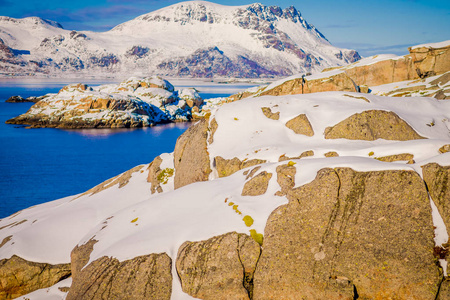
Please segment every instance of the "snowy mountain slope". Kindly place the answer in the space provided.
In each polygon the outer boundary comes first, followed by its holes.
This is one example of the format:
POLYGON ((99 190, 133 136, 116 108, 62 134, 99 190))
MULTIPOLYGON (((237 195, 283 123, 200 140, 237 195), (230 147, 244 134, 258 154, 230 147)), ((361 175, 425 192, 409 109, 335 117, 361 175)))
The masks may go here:
POLYGON ((87 72, 99 75, 109 72, 135 75, 152 73, 162 75, 190 77, 277 77, 302 72, 317 71, 329 66, 344 65, 355 61, 361 58, 356 51, 337 48, 331 45, 321 33, 304 19, 299 11, 294 7, 284 8, 254 4, 243 6, 225 6, 203 1, 191 1, 177 4, 143 15, 119 25, 107 32, 80 32, 64 30, 57 24, 37 18, 29 18, 20 20, 4 17, 0 18, 0 37, 8 47, 20 50, 15 56, 17 61, 24 61, 23 66, 14 68, 6 61, 0 61, 1 72, 22 72, 33 71, 45 73, 64 73, 87 72))
POLYGON ((52 21, 46 20, 36 17, 30 17, 21 19, 17 19, 1 16, 0 17, 0 29, 1 37, 6 44, 13 49, 31 51, 30 47, 34 47, 47 37, 66 33, 67 31, 63 29, 60 24, 52 21))

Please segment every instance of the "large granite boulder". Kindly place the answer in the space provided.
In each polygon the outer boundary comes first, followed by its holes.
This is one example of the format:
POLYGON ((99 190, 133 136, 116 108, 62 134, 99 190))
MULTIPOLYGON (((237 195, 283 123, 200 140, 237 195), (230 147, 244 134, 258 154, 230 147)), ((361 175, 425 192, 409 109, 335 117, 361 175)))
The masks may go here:
MULTIPOLYGON (((356 172, 347 168, 322 169, 311 183, 289 190, 287 196, 290 204, 279 207, 270 216, 265 229, 263 250, 254 278, 254 299, 358 299, 383 299, 391 297, 397 299, 433 299, 437 291, 440 279, 432 252, 433 246, 433 226, 427 192, 423 182, 416 172, 408 171, 392 171, 356 172)), ((287 185, 291 181, 282 179, 287 185)))
POLYGON ((411 47, 408 49, 412 57, 415 69, 419 77, 423 78, 428 77, 435 75, 441 74, 450 70, 450 45, 419 45, 421 46, 411 47))
POLYGON ((38 289, 49 287, 66 278, 71 276, 71 269, 70 264, 58 264, 54 265, 46 263, 31 262, 15 255, 8 259, 4 259, 0 260, 0 299, 13 299, 38 289))
POLYGON ((207 151, 208 123, 206 119, 203 119, 191 127, 177 139, 177 141, 174 152, 174 165, 176 170, 175 174, 174 183, 176 189, 194 182, 201 181, 207 181, 208 177, 211 172, 209 155, 207 151))
POLYGON ((169 256, 164 253, 144 255, 129 260, 121 261, 111 257, 102 257, 84 266, 88 261, 89 255, 96 241, 92 240, 86 244, 76 247, 72 253, 72 265, 74 269, 73 282, 66 299, 163 299, 170 299, 172 290, 172 276, 171 272, 172 262, 169 256))
POLYGON ((406 140, 423 139, 411 126, 399 117, 396 113, 392 112, 377 110, 370 110, 355 114, 337 124, 332 127, 327 127, 325 131, 325 139, 333 139, 344 138, 354 140, 373 140, 380 139, 405 141, 406 140))
POLYGON ((214 237, 205 241, 195 242, 185 242, 179 249, 176 264, 177 272, 181 281, 183 291, 196 298, 203 299, 252 299, 253 291, 253 277, 260 254, 260 246, 248 235, 233 232, 214 237))

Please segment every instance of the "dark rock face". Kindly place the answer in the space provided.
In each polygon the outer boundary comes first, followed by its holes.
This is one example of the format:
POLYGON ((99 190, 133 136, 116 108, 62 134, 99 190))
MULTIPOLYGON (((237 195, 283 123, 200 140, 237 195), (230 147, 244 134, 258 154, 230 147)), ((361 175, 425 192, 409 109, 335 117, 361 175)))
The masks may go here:
POLYGON ((12 96, 9 98, 4 102, 16 103, 17 102, 28 102, 27 100, 20 96, 12 96))
POLYGON ((74 30, 70 32, 69 37, 72 39, 87 39, 87 36, 85 34, 77 32, 77 31, 74 30))
POLYGON ((177 140, 174 152, 174 165, 176 170, 175 174, 174 183, 175 189, 176 189, 194 182, 203 181, 207 181, 208 177, 211 172, 209 156, 207 151, 208 121, 203 119, 185 131, 177 140))
POLYGON ((150 49, 147 47, 137 46, 133 46, 132 48, 127 51, 126 55, 129 56, 135 56, 139 58, 141 58, 145 57, 148 53, 150 49))
POLYGON ((257 78, 263 76, 283 76, 292 75, 289 70, 273 68, 269 70, 257 62, 248 58, 241 56, 238 57, 237 61, 233 61, 228 57, 217 47, 212 47, 205 49, 199 49, 190 55, 179 59, 166 61, 158 65, 158 69, 161 71, 166 72, 166 75, 171 75, 184 77, 205 78, 211 78, 215 76, 232 77, 257 78))
POLYGON ((45 263, 38 263, 25 260, 15 255, 8 259, 4 259, 0 260, 0 299, 12 299, 31 292, 38 289, 49 287, 66 278, 71 275, 71 269, 70 264, 63 264, 53 265, 45 263))
POLYGON ((20 96, 12 96, 5 101, 6 102, 13 103, 28 102, 32 102, 36 103, 39 101, 48 97, 49 96, 46 95, 37 97, 32 96, 27 98, 24 98, 20 96))
POLYGON ((13 57, 14 59, 14 54, 11 48, 6 45, 2 39, 0 39, 0 61, 10 61, 13 57))
MULTIPOLYGON (((295 23, 301 23, 304 28, 310 31, 319 38, 326 39, 318 30, 306 22, 298 11, 292 6, 283 10, 277 6, 266 6, 259 4, 253 4, 246 8, 243 8, 237 11, 234 23, 240 27, 245 29, 249 29, 257 31, 255 36, 263 43, 266 48, 273 48, 279 51, 285 51, 295 55, 304 61, 303 64, 307 69, 320 64, 320 59, 309 53, 307 53, 292 41, 286 33, 276 29, 272 23, 278 19, 285 19, 295 23)), ((341 54, 338 58, 343 60, 344 62, 349 63, 362 59, 357 52, 352 50, 351 53, 341 54)))
POLYGON ((104 68, 110 68, 119 63, 119 58, 113 54, 109 54, 101 57, 96 57, 94 56, 89 59, 89 63, 94 66, 96 66, 104 68))
POLYGON ((1 38, 0 39, 0 61, 3 65, 2 70, 4 72, 14 72, 19 71, 22 67, 26 65, 26 62, 21 59, 22 58, 17 57, 17 51, 15 54, 14 50, 7 46, 1 38))
POLYGON ((327 127, 325 130, 325 139, 333 139, 344 138, 354 140, 372 140, 381 139, 407 141, 405 140, 423 139, 413 128, 393 112, 390 112, 378 110, 370 110, 355 114, 344 120, 332 127, 327 127))
POLYGON ((177 272, 181 281, 183 291, 194 297, 202 299, 252 299, 253 291, 253 277, 260 254, 260 246, 249 236, 232 232, 203 241, 199 242, 185 242, 179 249, 176 264, 177 272))
POLYGON ((426 189, 423 182, 417 173, 409 171, 356 172, 348 168, 324 169, 319 171, 314 181, 298 188, 291 189, 293 177, 286 166, 280 169, 279 183, 287 193, 289 204, 279 207, 270 216, 265 229, 264 248, 254 278, 254 299, 290 299, 294 294, 296 299, 354 299, 356 294, 362 299, 382 299, 388 297, 399 299, 433 299, 437 291, 439 280, 438 270, 432 252, 433 246, 433 227, 426 189))

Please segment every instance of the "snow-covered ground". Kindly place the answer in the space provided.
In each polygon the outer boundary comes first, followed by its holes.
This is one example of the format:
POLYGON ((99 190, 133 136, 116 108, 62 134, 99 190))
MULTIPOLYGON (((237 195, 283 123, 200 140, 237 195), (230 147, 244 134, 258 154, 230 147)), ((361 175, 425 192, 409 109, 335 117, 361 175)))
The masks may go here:
MULTIPOLYGON (((276 168, 287 162, 278 162, 281 155, 293 157, 311 149, 315 155, 299 159, 291 159, 289 163, 296 167, 295 185, 300 186, 312 181, 320 169, 327 167, 348 167, 358 171, 385 170, 409 170, 421 173, 421 166, 431 162, 436 162, 442 165, 450 165, 450 153, 439 154, 439 148, 450 143, 450 102, 427 98, 394 98, 371 95, 364 95, 368 102, 360 98, 360 93, 327 92, 306 95, 272 96, 245 99, 222 106, 212 114, 218 125, 213 141, 207 147, 211 163, 217 155, 229 160, 235 156, 241 160, 262 159, 266 161, 257 172, 266 172, 276 174, 276 168), (369 141, 324 138, 325 128, 336 124, 350 116, 368 110, 393 111, 425 139, 402 141, 380 139, 369 141), (300 114, 305 114, 312 125, 315 135, 309 136, 295 133, 284 124, 300 114), (405 161, 383 162, 374 158, 401 153, 414 154, 414 164, 409 164, 405 161), (279 113, 279 120, 268 119, 262 112, 262 107, 269 107, 273 113, 279 113), (326 158, 324 154, 331 151, 337 152, 339 157, 326 158)), ((165 252, 175 261, 179 246, 186 240, 197 241, 233 231, 249 234, 250 229, 263 234, 268 216, 277 207, 288 202, 286 197, 273 195, 280 189, 275 175, 271 177, 266 194, 258 196, 242 196, 243 187, 246 181, 245 169, 220 179, 212 173, 209 181, 194 183, 175 190, 172 178, 168 174, 161 194, 150 194, 150 184, 147 180, 147 165, 143 165, 132 173, 128 183, 120 187, 119 180, 108 184, 105 189, 93 194, 88 193, 65 198, 30 208, 0 221, 0 239, 11 237, 0 249, 0 259, 9 258, 14 254, 31 261, 57 263, 70 263, 70 251, 77 245, 81 245, 92 239, 98 240, 90 256, 91 262, 103 256, 115 257, 121 261, 145 254, 165 252), (250 216, 254 222, 248 226, 243 220, 243 216, 250 216)), ((172 299, 188 299, 192 298, 182 292, 180 283, 174 275, 172 299)), ((173 169, 173 154, 163 154, 161 169, 173 169)), ((437 243, 445 242, 448 238, 445 228, 435 222, 438 228, 437 243)), ((22 297, 33 299, 46 299, 47 288, 22 297)), ((50 288, 53 299, 62 299, 62 294, 50 288)))

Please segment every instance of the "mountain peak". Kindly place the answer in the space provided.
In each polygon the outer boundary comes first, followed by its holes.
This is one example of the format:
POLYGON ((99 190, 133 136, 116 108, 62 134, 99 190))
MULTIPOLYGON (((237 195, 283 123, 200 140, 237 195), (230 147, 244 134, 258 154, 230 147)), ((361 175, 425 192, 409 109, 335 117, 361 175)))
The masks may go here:
POLYGON ((63 26, 59 23, 54 21, 48 20, 38 17, 32 16, 34 17, 18 18, 18 19, 5 16, 0 16, 0 23, 13 23, 32 26, 50 26, 58 28, 63 29, 63 26))
MULTIPOLYGON (((77 38, 67 30, 62 30, 58 23, 39 19, 31 19, 26 22, 40 24, 46 26, 46 30, 35 30, 36 26, 31 26, 19 23, 2 27, 0 34, 6 45, 13 49, 28 50, 29 56, 18 56, 18 60, 23 59, 38 62, 39 67, 43 69, 50 68, 46 72, 71 70, 77 72, 94 69, 98 72, 121 73, 125 70, 142 74, 151 73, 164 76, 199 77, 279 77, 291 75, 295 73, 319 71, 323 68, 346 64, 360 58, 356 51, 333 47, 319 31, 305 20, 299 10, 292 6, 283 9, 278 6, 269 6, 259 3, 240 6, 227 6, 205 1, 189 1, 176 4, 142 15, 102 33, 85 32, 77 38)), ((19 61, 10 69, 15 69, 27 63, 19 61)))

